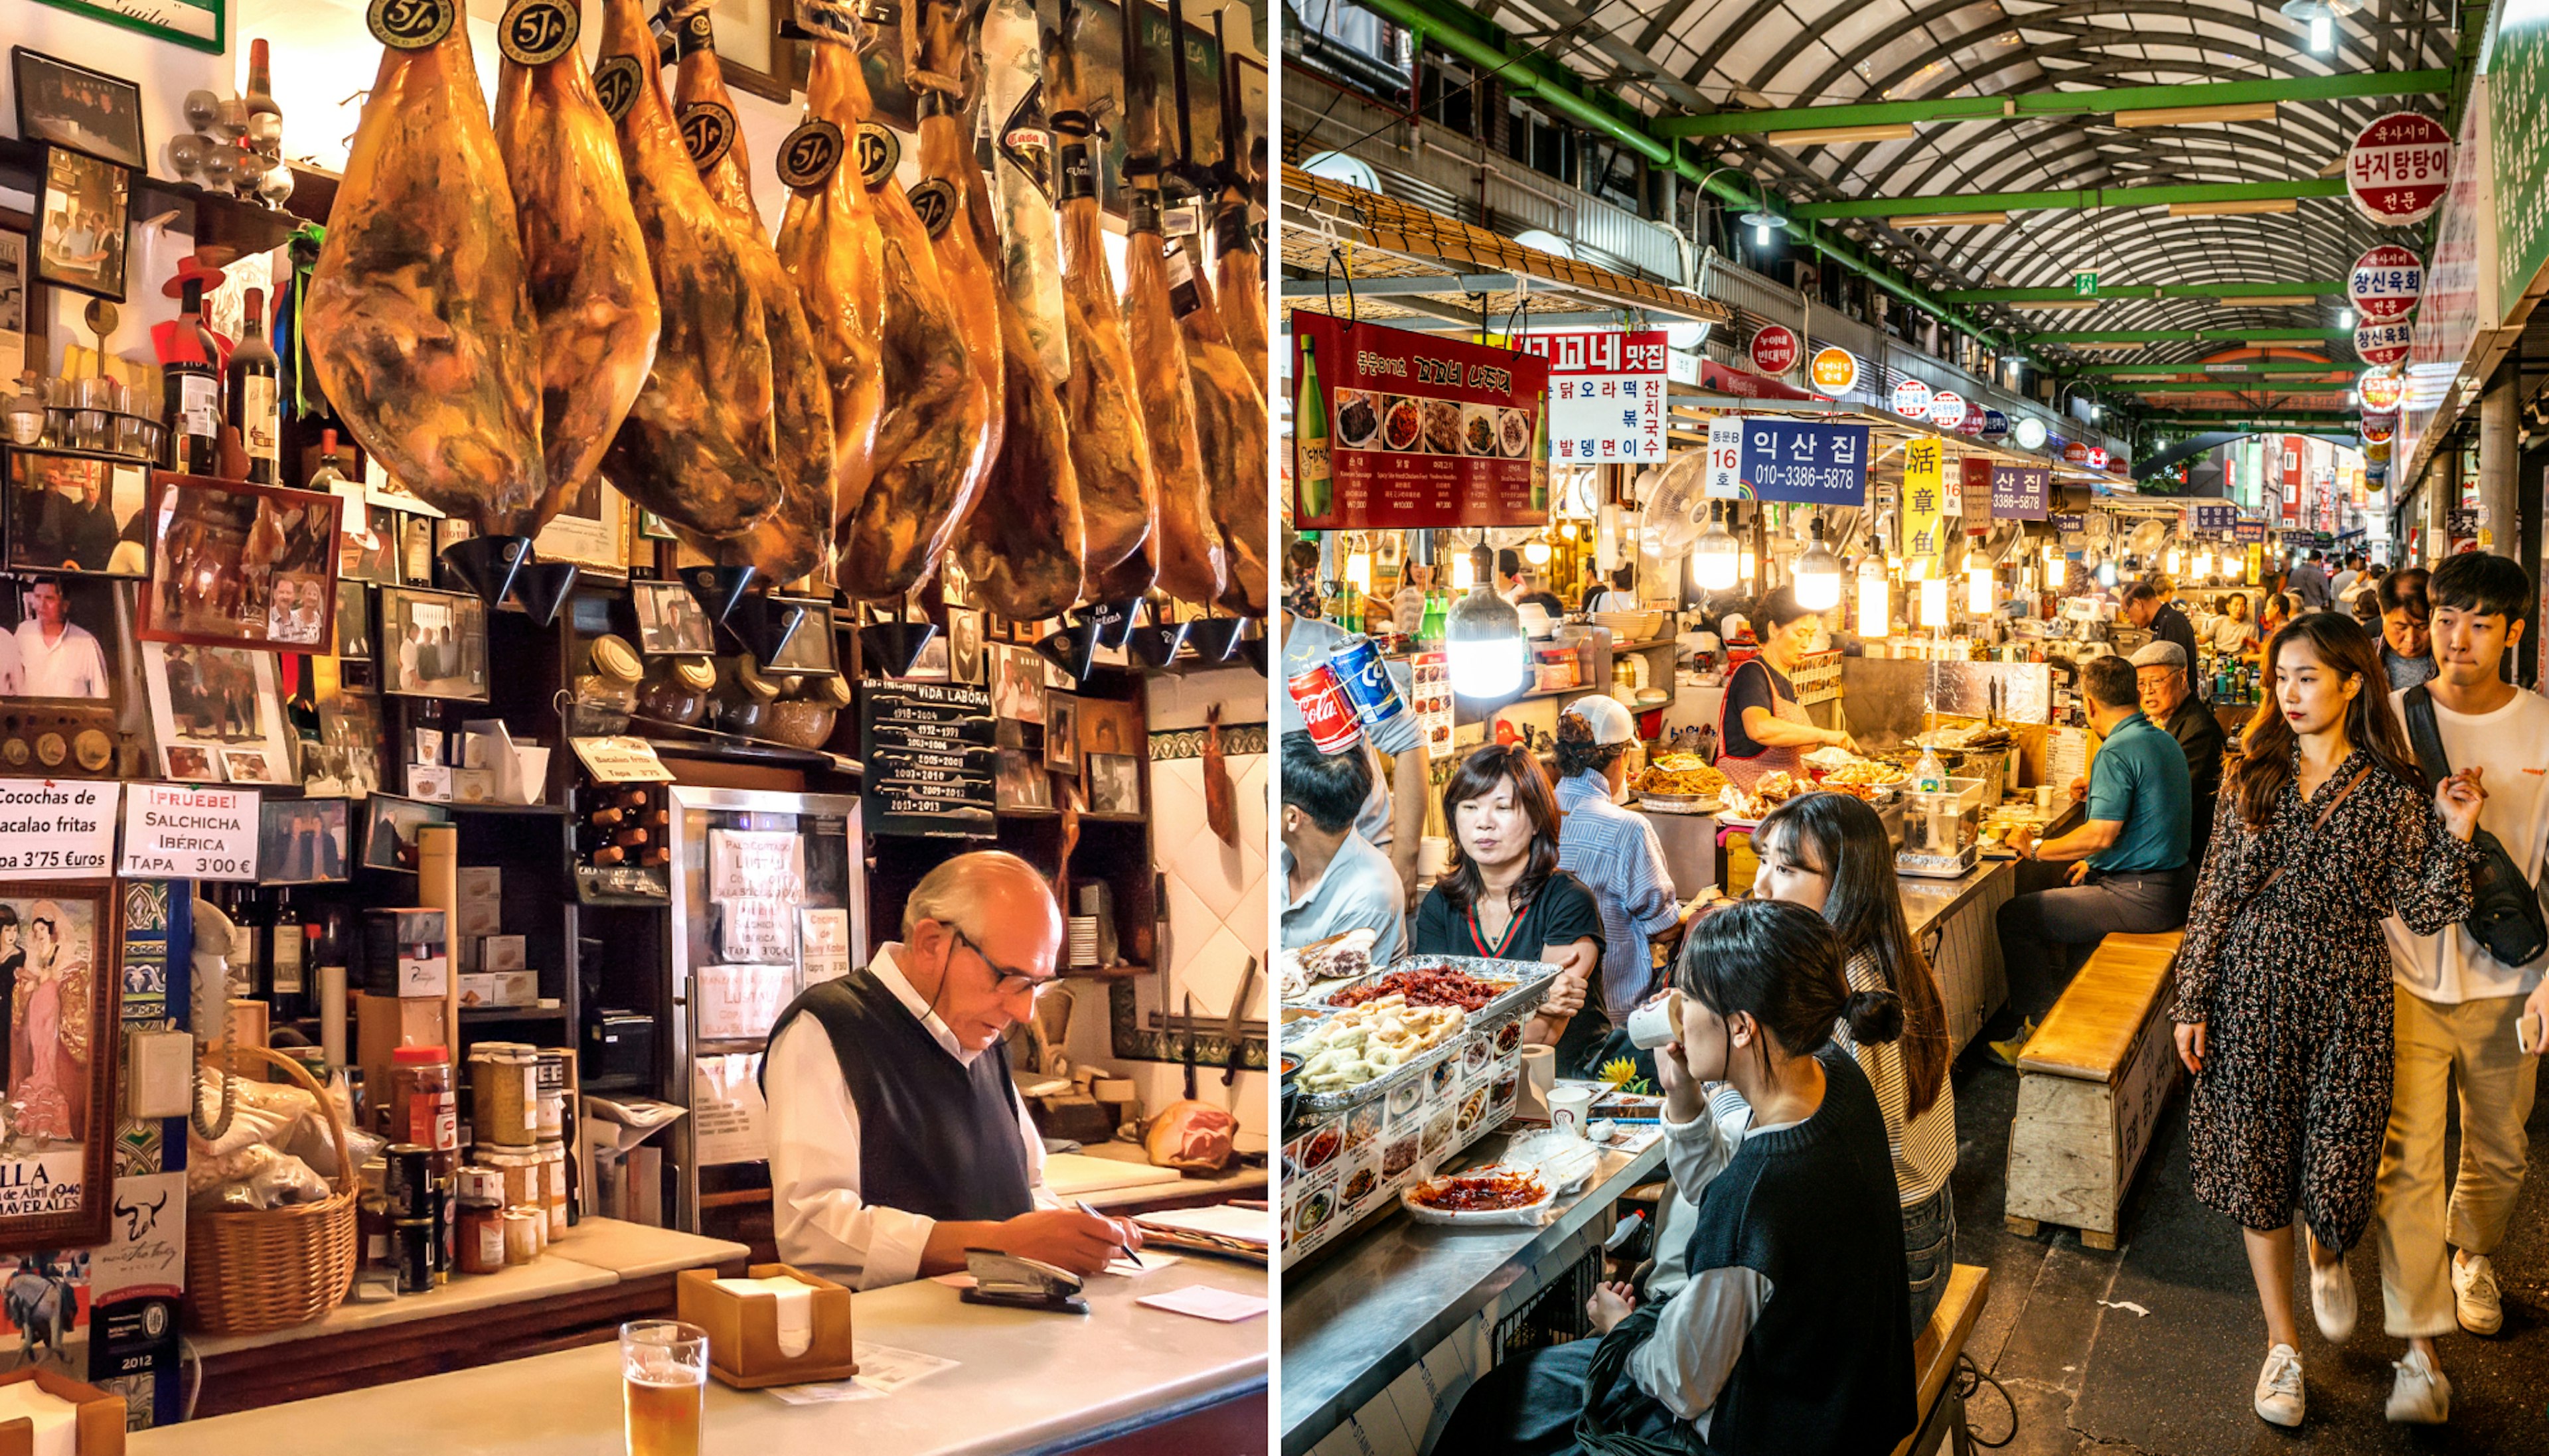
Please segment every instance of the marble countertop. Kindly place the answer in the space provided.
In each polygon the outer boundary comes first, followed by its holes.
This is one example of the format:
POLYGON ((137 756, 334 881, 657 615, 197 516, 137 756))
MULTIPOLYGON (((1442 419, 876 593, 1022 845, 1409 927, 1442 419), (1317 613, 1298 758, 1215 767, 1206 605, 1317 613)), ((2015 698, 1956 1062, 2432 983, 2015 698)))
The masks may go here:
MULTIPOLYGON (((1585 1191, 1559 1206, 1555 1222, 1538 1228, 1496 1227, 1456 1229, 1395 1216, 1302 1273, 1287 1275, 1283 1281, 1281 1445, 1287 1453, 1307 1450, 1464 1321, 1606 1211, 1626 1190, 1661 1174, 1663 1146, 1658 1138, 1637 1153, 1605 1153, 1585 1191)), ((1504 1142, 1491 1137, 1470 1149, 1463 1164, 1491 1161, 1504 1142)))
MULTIPOLYGON (((1138 1306, 1137 1297, 1197 1285, 1264 1296, 1271 1294, 1266 1270, 1193 1256, 1142 1276, 1091 1279, 1088 1317, 1014 1311, 964 1304, 954 1290, 927 1280, 854 1296, 853 1320, 858 1339, 960 1361, 889 1395, 842 1404, 789 1405, 767 1392, 739 1392, 710 1381, 706 1398, 704 1456, 832 1456, 853 1446, 863 1456, 994 1456, 1061 1451, 1266 1387, 1269 1367, 1267 1318, 1220 1323, 1138 1306)), ((360 1451, 399 1431, 435 1456, 616 1456, 622 1450, 620 1381, 616 1347, 606 1343, 135 1433, 127 1443, 134 1456, 266 1456, 279 1451, 360 1451)))
MULTIPOLYGON (((1266 1197, 1271 1179, 1267 1167, 1241 1165, 1235 1172, 1214 1176, 1185 1175, 1177 1181, 1090 1192, 1082 1198, 1094 1209, 1107 1211, 1211 1197, 1266 1197)), ((1086 1145, 1080 1150, 1089 1156, 1148 1164, 1147 1155, 1141 1148, 1120 1142, 1086 1145)))

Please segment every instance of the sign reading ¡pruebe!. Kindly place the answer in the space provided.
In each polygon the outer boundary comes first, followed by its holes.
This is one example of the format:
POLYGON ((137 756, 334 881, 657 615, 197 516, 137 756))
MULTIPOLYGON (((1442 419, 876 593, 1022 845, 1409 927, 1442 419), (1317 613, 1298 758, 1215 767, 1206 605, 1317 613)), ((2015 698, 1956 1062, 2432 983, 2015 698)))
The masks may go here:
MULTIPOLYGON (((1305 312, 1293 313, 1294 380, 1306 390, 1313 366, 1331 436, 1331 477, 1325 500, 1314 500, 1306 482, 1296 482, 1295 525, 1302 528, 1349 529, 1546 524, 1549 509, 1547 463, 1530 458, 1548 401, 1549 364, 1536 355, 1305 312)), ((1300 410, 1295 407, 1296 449, 1302 448, 1300 410)))
POLYGON ((1602 329, 1527 333, 1518 340, 1524 351, 1548 360, 1549 437, 1552 463, 1559 465, 1656 463, 1665 459, 1664 403, 1668 349, 1666 331, 1602 329))

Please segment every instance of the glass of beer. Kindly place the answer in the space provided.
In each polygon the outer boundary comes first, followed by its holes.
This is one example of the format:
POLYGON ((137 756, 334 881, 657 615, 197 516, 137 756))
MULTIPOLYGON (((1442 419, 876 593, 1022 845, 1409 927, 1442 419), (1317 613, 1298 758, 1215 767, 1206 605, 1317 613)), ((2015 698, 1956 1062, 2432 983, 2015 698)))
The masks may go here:
POLYGON ((642 1320, 620 1325, 619 1346, 622 1359, 625 1456, 699 1456, 708 1356, 708 1332, 698 1326, 674 1320, 642 1320))

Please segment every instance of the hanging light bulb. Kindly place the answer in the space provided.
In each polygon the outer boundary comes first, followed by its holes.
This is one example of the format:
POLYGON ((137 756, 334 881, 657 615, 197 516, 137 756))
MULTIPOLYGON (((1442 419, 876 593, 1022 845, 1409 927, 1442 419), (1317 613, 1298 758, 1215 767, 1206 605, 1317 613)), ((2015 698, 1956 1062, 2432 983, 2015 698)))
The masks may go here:
POLYGON ((1358 592, 1369 593, 1371 588, 1372 576, 1372 555, 1367 544, 1358 544, 1350 551, 1345 570, 1345 581, 1358 592))
POLYGON ((1978 551, 1969 552, 1967 567, 1968 591, 1968 611, 1976 616, 1990 615, 1996 608, 1996 587, 1993 567, 1985 555, 1978 551))
POLYGON ((2097 568, 2097 579, 2102 587, 2111 588, 2115 586, 2117 581, 2117 569, 2113 559, 2102 559, 2097 568))
POLYGON ((1890 634, 1891 620, 1890 582, 1878 558, 1872 555, 1862 561, 1858 574, 1858 595, 1857 623, 1861 638, 1881 638, 1890 634))
POLYGON ((2171 577, 2179 576, 2183 567, 2183 553, 2181 548, 2173 545, 2166 550, 2164 557, 2164 570, 2171 577))
POLYGON ((2326 14, 2318 14, 2312 17, 2310 29, 2310 48, 2314 54, 2328 54, 2333 48, 2333 17, 2326 14))
POLYGON ((1502 698, 1521 690, 1529 663, 1528 643, 1518 611, 1491 590, 1493 562, 1482 539, 1468 556, 1468 578, 1478 584, 1453 604, 1446 618, 1445 639, 1454 692, 1472 698, 1502 698))
POLYGON ((1923 580, 1920 585, 1921 624, 1925 629, 1942 629, 1948 625, 1948 605, 1947 583, 1943 577, 1934 577, 1923 580))
POLYGON ((1461 553, 1455 557, 1452 565, 1451 584, 1453 590, 1465 592, 1475 585, 1475 571, 1470 553, 1461 553))
POLYGON ((2048 574, 2061 572, 2065 561, 2065 555, 2057 540, 2048 539, 2043 549, 2043 558, 2048 574))
POLYGON ((1710 522, 1707 530, 1695 544, 1692 554, 1692 575, 1694 584, 1701 590, 1714 592, 1733 589, 1739 580, 1741 549, 1725 523, 1725 501, 1710 501, 1710 522))
POLYGON ((1523 558, 1533 566, 1544 566, 1551 560, 1552 548, 1546 540, 1534 540, 1526 543, 1522 549, 1523 558))
POLYGON ((1827 611, 1840 603, 1841 580, 1841 563, 1827 545, 1825 523, 1819 514, 1811 522, 1811 543, 1795 568, 1793 586, 1798 603, 1810 610, 1827 611))

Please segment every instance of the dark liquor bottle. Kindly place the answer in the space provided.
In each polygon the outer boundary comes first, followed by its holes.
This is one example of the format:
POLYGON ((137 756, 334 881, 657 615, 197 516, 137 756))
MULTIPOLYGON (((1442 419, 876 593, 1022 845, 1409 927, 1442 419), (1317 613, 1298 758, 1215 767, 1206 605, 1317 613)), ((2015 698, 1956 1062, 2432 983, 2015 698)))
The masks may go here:
POLYGON ((252 885, 235 885, 230 904, 226 907, 234 926, 230 969, 234 983, 243 988, 244 995, 270 999, 269 936, 271 927, 270 908, 252 885))
POLYGON ((299 1020, 311 1014, 309 991, 307 928, 300 912, 291 905, 289 889, 277 889, 273 911, 265 933, 265 970, 261 978, 275 1023, 299 1020))
POLYGON ((253 484, 278 485, 280 466, 279 372, 278 360, 266 336, 263 290, 249 289, 246 293, 244 325, 241 338, 232 351, 226 378, 225 403, 229 424, 236 429, 247 458, 247 479, 253 484))
POLYGON ((189 274, 182 285, 182 311, 169 358, 163 365, 164 419, 170 469, 185 474, 210 475, 217 473, 222 416, 218 344, 202 322, 202 277, 189 274))

